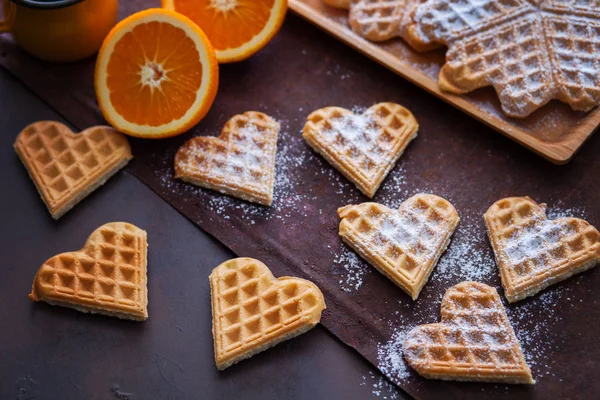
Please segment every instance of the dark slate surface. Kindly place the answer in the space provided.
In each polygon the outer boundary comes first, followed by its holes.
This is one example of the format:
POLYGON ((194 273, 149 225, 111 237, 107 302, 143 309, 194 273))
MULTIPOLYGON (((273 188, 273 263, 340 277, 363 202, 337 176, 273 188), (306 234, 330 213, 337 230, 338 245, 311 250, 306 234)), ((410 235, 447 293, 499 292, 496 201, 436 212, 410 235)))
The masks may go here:
MULTIPOLYGON (((128 169, 176 208, 239 255, 260 258, 278 275, 297 275, 314 280, 324 291, 328 307, 321 322, 335 335, 385 371, 390 378, 415 397, 426 398, 470 396, 540 398, 573 396, 595 398, 600 392, 600 383, 595 377, 600 357, 596 332, 600 330, 600 303, 596 300, 600 274, 598 268, 551 288, 544 294, 508 307, 512 322, 523 343, 538 383, 533 387, 427 381, 401 368, 386 368, 377 351, 407 326, 439 320, 439 300, 448 287, 474 275, 473 270, 460 272, 463 265, 481 262, 483 267, 491 262, 491 251, 483 229, 482 213, 495 201, 505 196, 528 195, 558 211, 584 216, 593 224, 600 225, 600 208, 597 203, 600 188, 598 184, 600 137, 592 137, 572 162, 565 166, 554 166, 362 56, 294 16, 289 14, 283 28, 267 48, 247 62, 221 67, 219 94, 208 116, 187 135, 163 141, 131 140, 136 158, 128 169), (420 132, 374 199, 388 205, 396 205, 408 196, 423 191, 445 196, 454 204, 463 219, 446 256, 450 261, 444 274, 438 269, 415 303, 387 280, 364 265, 364 285, 347 293, 339 283, 349 281, 343 266, 334 261, 345 251, 337 235, 337 207, 367 200, 298 139, 307 113, 323 106, 368 106, 381 101, 394 101, 409 107, 421 124, 420 132), (276 189, 275 206, 268 210, 172 181, 172 157, 184 140, 197 135, 216 134, 230 116, 248 110, 265 111, 283 122, 278 151, 285 156, 278 172, 291 180, 282 180, 276 189)), ((93 60, 61 66, 43 65, 20 53, 9 40, 2 41, 0 61, 79 129, 102 122, 93 94, 92 82, 93 60)), ((493 267, 478 279, 500 289, 498 274, 493 267)), ((128 7, 137 8, 143 1, 127 3, 128 7)))
POLYGON ((0 247, 3 257, 0 285, 0 400, 141 399, 328 399, 402 398, 400 392, 353 350, 345 346, 320 326, 305 334, 219 373, 214 365, 210 310, 209 272, 219 263, 234 256, 229 250, 187 220, 127 172, 121 172, 57 222, 52 220, 11 145, 20 129, 33 121, 61 118, 0 68, 0 102, 3 113, 0 119, 0 168, 4 191, 0 199, 0 247), (95 315, 85 315, 72 310, 32 302, 27 298, 34 275, 44 260, 56 254, 81 248, 89 234, 102 223, 120 220, 131 222, 148 231, 149 319, 143 324, 95 315))

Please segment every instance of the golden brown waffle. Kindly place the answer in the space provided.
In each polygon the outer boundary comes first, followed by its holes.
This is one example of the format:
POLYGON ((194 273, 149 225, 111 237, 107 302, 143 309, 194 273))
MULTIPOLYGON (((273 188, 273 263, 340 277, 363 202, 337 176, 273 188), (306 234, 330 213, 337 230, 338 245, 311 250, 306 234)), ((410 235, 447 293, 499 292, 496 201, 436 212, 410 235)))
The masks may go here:
POLYGON ((134 320, 144 320, 148 319, 147 306, 147 235, 145 231, 131 224, 122 222, 113 222, 101 226, 92 233, 81 250, 60 254, 49 259, 37 271, 29 298, 34 301, 44 301, 50 304, 72 308, 79 311, 94 313, 134 320))
POLYGON ((104 183, 119 170, 125 166, 132 157, 127 138, 110 127, 100 126, 89 128, 77 134, 73 133, 66 125, 52 121, 40 121, 27 126, 18 136, 14 144, 14 148, 28 171, 30 176, 53 218, 58 219, 89 194, 104 183))
POLYGON ((484 215, 489 237, 493 248, 497 264, 499 268, 506 297, 509 302, 514 302, 533 295, 547 287, 593 267, 600 262, 600 232, 586 221, 575 218, 561 218, 554 220, 548 220, 545 211, 546 204, 538 204, 529 197, 513 197, 499 200, 490 207, 484 215))
POLYGON ((257 260, 249 258, 237 258, 226 261, 215 268, 210 275, 212 306, 215 359, 218 370, 222 370, 244 359, 248 358, 281 342, 299 335, 311 329, 320 321, 321 313, 325 308, 323 294, 315 284, 303 279, 291 277, 282 277, 276 279, 266 265, 257 260))
POLYGON ((413 300, 417 299, 421 290, 427 281, 440 256, 444 252, 459 221, 459 217, 453 205, 441 197, 428 194, 417 194, 403 202, 397 210, 392 210, 378 203, 363 203, 359 205, 349 205, 338 209, 338 214, 341 219, 339 230, 339 234, 346 243, 378 270, 406 292, 413 300))
POLYGON ((559 99, 578 111, 589 111, 600 103, 600 0, 579 1, 571 0, 431 0, 415 8, 413 15, 413 22, 409 27, 408 41, 416 48, 440 43, 448 46, 446 62, 439 74, 440 89, 455 93, 466 93, 485 86, 493 86, 498 94, 503 110, 507 115, 520 118, 525 117, 553 99, 559 99))
POLYGON ((353 1, 354 0, 323 0, 324 3, 332 7, 346 9, 348 9, 353 1))
POLYGON ((496 289, 481 283, 465 281, 448 289, 441 302, 441 323, 436 323, 418 326, 408 333, 403 348, 404 356, 410 366, 425 378, 446 380, 534 384, 530 369, 525 361, 520 345, 510 324, 496 289))
POLYGON ((308 117, 303 129, 303 137, 307 143, 352 182, 368 197, 373 197, 384 179, 402 154, 410 141, 416 137, 418 124, 413 115, 403 106, 393 103, 379 103, 369 108, 363 113, 359 115, 340 107, 326 107, 312 112, 308 117))
POLYGON ((225 124, 219 137, 196 137, 188 141, 180 147, 175 158, 175 177, 190 183, 249 201, 271 206, 273 195, 275 168, 276 146, 280 125, 274 119, 263 113, 250 111, 234 116, 225 124))
MULTIPOLYGON (((349 11, 349 25, 359 35, 369 40, 377 42, 388 40, 395 37, 408 38, 408 28, 412 22, 411 13, 415 6, 426 0, 359 0, 348 5, 349 11)), ((435 45, 430 45, 419 48, 420 51, 427 50, 433 47, 438 47, 435 45)))

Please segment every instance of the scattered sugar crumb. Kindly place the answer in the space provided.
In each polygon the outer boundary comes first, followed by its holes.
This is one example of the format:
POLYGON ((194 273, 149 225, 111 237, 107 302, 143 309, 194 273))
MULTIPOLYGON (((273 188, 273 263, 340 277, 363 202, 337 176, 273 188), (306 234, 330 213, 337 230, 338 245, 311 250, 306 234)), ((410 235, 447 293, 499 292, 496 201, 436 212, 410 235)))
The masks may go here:
POLYGON ((560 201, 550 203, 546 211, 548 219, 552 219, 551 220, 559 218, 572 217, 576 218, 587 219, 587 212, 585 208, 581 206, 569 207, 565 207, 563 200, 558 200, 560 201))
POLYGON ((366 387, 371 388, 372 394, 375 397, 381 398, 383 400, 396 400, 400 399, 397 388, 391 383, 382 376, 377 376, 372 372, 370 370, 368 377, 363 375, 360 385, 366 387))
POLYGON ((371 267, 366 264, 358 255, 347 246, 343 245, 341 253, 336 255, 334 259, 334 265, 340 266, 342 269, 340 276, 339 283, 342 290, 346 292, 352 292, 357 290, 362 286, 364 278, 367 274, 371 272, 371 267))
POLYGON ((401 158, 397 163, 396 167, 394 168, 383 182, 380 191, 384 194, 377 195, 377 202, 383 204, 392 209, 397 209, 400 205, 408 196, 408 192, 406 188, 407 181, 406 178, 406 174, 401 158))

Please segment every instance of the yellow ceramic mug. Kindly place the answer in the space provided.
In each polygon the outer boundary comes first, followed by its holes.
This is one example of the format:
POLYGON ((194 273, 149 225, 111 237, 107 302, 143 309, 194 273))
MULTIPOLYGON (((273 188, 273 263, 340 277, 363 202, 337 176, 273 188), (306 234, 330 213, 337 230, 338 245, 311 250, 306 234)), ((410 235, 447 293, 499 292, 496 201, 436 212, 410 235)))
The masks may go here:
POLYGON ((98 51, 105 37, 116 22, 118 5, 118 0, 3 0, 4 12, 4 20, 0 22, 0 33, 11 32, 16 41, 29 53, 41 59, 54 62, 67 62, 79 60, 92 55, 98 51))

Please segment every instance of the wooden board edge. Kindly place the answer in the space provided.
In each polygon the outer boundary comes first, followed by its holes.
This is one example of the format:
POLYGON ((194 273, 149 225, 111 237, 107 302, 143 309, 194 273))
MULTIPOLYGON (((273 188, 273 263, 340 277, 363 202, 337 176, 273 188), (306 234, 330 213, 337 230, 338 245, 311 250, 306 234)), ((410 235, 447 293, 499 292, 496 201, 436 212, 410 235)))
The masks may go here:
POLYGON ((518 143, 554 164, 561 165, 568 163, 583 144, 594 132, 600 122, 600 110, 592 111, 596 114, 590 119, 594 122, 588 121, 578 128, 574 138, 565 143, 547 143, 534 138, 528 133, 502 120, 475 107, 468 99, 463 96, 442 92, 430 77, 376 46, 332 20, 322 15, 309 5, 300 0, 288 0, 289 8, 302 17, 371 59, 446 102, 450 104, 493 129, 518 143))

